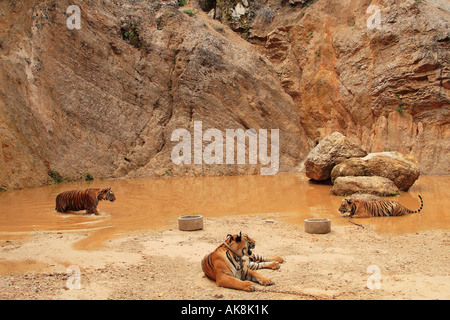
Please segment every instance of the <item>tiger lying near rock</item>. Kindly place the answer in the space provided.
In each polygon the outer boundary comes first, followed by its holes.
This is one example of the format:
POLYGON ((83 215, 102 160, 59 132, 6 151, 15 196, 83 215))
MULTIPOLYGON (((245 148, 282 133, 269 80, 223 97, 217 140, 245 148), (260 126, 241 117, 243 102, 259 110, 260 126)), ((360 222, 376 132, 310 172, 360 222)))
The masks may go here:
POLYGON ((252 254, 252 250, 255 246, 255 241, 245 234, 240 233, 239 235, 228 235, 225 241, 216 249, 211 253, 205 256, 201 263, 203 271, 207 277, 215 281, 218 286, 248 291, 254 291, 255 289, 251 281, 258 283, 265 286, 272 285, 273 281, 258 274, 255 270, 265 268, 276 270, 280 268, 279 263, 285 262, 281 257, 265 258, 259 255, 252 254), (248 256, 249 263, 245 260, 248 256))
POLYGON ((365 218, 369 217, 392 216, 400 216, 411 213, 417 213, 421 211, 423 207, 423 200, 419 194, 421 205, 419 209, 414 211, 406 208, 402 205, 395 201, 386 200, 372 201, 367 201, 352 199, 344 199, 341 204, 339 211, 343 214, 349 211, 349 215, 346 217, 361 217, 365 218))

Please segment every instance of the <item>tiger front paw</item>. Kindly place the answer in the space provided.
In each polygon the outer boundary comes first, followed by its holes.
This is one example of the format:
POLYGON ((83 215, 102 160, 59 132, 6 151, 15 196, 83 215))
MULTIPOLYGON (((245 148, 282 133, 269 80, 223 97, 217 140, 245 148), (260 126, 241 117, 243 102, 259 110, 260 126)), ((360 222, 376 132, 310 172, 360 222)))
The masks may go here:
POLYGON ((242 290, 249 292, 255 291, 255 288, 252 282, 248 281, 243 281, 243 286, 242 290))
POLYGON ((266 267, 273 270, 278 270, 280 267, 279 263, 277 262, 273 262, 266 267))
POLYGON ((275 262, 282 263, 284 262, 284 259, 280 257, 274 257, 273 259, 275 262))
POLYGON ((274 282, 269 278, 261 278, 259 282, 262 285, 267 286, 274 285, 274 282))

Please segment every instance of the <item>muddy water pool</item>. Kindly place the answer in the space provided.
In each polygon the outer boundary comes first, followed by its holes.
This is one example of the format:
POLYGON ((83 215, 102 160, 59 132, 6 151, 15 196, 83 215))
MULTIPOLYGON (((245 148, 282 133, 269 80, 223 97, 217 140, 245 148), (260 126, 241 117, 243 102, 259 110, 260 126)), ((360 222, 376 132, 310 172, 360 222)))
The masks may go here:
MULTIPOLYGON (((88 249, 115 235, 136 230, 152 229, 176 225, 177 218, 182 215, 199 214, 205 217, 220 217, 255 214, 263 214, 274 219, 284 219, 293 224, 303 225, 305 218, 330 218, 333 225, 345 225, 349 222, 339 214, 338 209, 343 197, 330 195, 330 185, 310 182, 303 174, 279 174, 274 176, 193 177, 189 178, 177 178, 173 177, 80 182, 65 183, 38 188, 4 192, 0 193, 0 241, 22 237, 34 231, 77 231, 89 233, 91 236, 76 245, 81 249, 88 249), (91 188, 100 188, 112 187, 117 199, 114 203, 101 201, 97 207, 101 215, 69 214, 55 213, 55 199, 58 193, 69 190, 91 188)), ((424 198, 424 208, 421 213, 400 217, 361 219, 353 219, 357 223, 372 225, 380 233, 406 233, 434 229, 450 229, 450 201, 449 197, 450 177, 444 176, 421 176, 408 192, 402 192, 400 196, 389 198, 397 201, 414 211, 420 207, 419 194, 424 198)))

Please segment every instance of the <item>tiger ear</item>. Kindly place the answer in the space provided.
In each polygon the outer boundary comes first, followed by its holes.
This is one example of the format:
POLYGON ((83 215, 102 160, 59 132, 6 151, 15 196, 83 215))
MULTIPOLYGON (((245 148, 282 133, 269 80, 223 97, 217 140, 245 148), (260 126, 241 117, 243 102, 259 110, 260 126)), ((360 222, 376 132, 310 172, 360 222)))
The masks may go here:
POLYGON ((241 231, 240 234, 236 237, 236 241, 239 242, 241 241, 241 231))

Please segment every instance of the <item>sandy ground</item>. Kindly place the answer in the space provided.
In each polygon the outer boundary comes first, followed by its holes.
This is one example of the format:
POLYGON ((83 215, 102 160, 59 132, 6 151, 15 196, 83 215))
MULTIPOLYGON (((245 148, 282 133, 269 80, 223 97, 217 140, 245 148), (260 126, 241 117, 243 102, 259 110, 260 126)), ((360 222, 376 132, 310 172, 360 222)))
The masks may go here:
POLYGON ((378 234, 369 225, 364 229, 354 225, 332 226, 332 232, 325 235, 313 235, 305 233, 303 227, 285 223, 282 216, 273 215, 230 218, 204 218, 204 230, 192 232, 179 231, 175 220, 172 226, 159 230, 127 233, 106 241, 103 246, 94 250, 75 250, 73 244, 87 237, 90 232, 36 232, 20 240, 0 240, 0 299, 218 299, 222 300, 247 299, 450 299, 450 241, 449 232, 437 230, 403 235, 378 234), (255 252, 267 256, 280 255, 286 259, 279 270, 259 270, 264 275, 272 279, 276 285, 265 287, 255 284, 256 291, 251 293, 218 287, 203 275, 200 262, 204 255, 215 249, 225 238, 228 233, 237 233, 241 230, 256 240, 255 252), (80 269, 79 277, 69 271, 72 265, 80 269), (79 278, 80 289, 73 288, 79 278))

